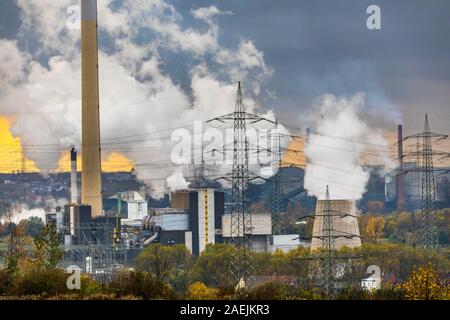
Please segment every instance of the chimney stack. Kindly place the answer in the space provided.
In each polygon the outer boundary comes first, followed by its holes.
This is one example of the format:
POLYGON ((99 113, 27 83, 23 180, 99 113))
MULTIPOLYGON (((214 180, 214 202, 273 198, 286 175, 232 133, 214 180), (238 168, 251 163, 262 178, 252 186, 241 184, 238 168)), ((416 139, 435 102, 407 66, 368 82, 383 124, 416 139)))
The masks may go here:
POLYGON ((398 157, 399 165, 397 174, 396 179, 396 184, 397 204, 397 209, 401 211, 404 207, 405 203, 404 195, 403 168, 403 140, 402 125, 398 125, 398 139, 397 143, 398 149, 398 157))
MULTIPOLYGON (((308 127, 307 129, 306 127, 306 133, 305 146, 307 146, 310 142, 311 130, 312 129, 308 127)), ((305 154, 305 161, 307 165, 309 162, 309 160, 307 156, 305 154)))
POLYGON ((92 217, 98 216, 103 214, 101 188, 101 164, 99 102, 98 69, 98 49, 97 26, 97 0, 81 0, 81 24, 82 80, 82 199, 82 203, 91 206, 92 217))
POLYGON ((75 148, 72 148, 71 151, 71 204, 75 204, 78 203, 78 199, 77 178, 77 152, 75 148))

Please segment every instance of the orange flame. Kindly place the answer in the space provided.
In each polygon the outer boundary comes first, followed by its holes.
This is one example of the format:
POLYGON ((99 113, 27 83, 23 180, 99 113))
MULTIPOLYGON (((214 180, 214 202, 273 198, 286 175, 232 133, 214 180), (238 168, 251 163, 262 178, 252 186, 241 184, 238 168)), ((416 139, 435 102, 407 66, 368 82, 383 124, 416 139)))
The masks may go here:
POLYGON ((0 173, 29 172, 38 172, 39 170, 34 161, 29 159, 24 156, 22 146, 21 139, 13 136, 10 130, 13 121, 3 116, 0 116, 0 173))

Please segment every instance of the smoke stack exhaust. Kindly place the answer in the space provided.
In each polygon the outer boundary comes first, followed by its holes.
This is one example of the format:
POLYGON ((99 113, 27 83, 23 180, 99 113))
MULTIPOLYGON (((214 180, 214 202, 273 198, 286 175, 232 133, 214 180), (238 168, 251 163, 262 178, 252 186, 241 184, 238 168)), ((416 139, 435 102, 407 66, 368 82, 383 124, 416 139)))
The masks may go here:
POLYGON ((399 169, 396 178, 396 183, 397 203, 397 207, 398 211, 403 209, 405 204, 404 193, 403 172, 403 140, 402 125, 398 125, 398 142, 397 140, 398 149, 399 169))
POLYGON ((103 214, 102 206, 101 185, 101 163, 99 109, 98 65, 98 49, 97 26, 97 0, 81 0, 81 36, 82 68, 82 203, 91 206, 92 217, 98 216, 103 214))

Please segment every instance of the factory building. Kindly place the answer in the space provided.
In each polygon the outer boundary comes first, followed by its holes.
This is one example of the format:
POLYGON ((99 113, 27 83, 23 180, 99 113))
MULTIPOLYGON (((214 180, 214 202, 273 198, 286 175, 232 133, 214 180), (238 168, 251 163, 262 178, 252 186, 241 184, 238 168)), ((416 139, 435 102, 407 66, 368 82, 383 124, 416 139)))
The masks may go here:
POLYGON ((130 191, 126 192, 121 192, 114 195, 107 199, 116 199, 126 203, 126 219, 133 220, 141 220, 147 215, 148 211, 148 205, 146 200, 139 192, 135 191, 130 191))
MULTIPOLYGON (((229 242, 231 234, 230 226, 231 222, 231 215, 225 213, 224 193, 211 188, 191 189, 172 192, 171 197, 171 208, 149 209, 149 215, 142 220, 144 230, 150 230, 154 236, 149 238, 164 245, 183 243, 193 254, 198 255, 204 250, 207 244, 229 242)), ((258 213, 252 215, 252 249, 260 252, 286 248, 296 248, 301 245, 297 235, 290 236, 298 239, 289 241, 276 238, 274 241, 272 235, 271 213, 258 213)))
MULTIPOLYGON (((263 252, 269 249, 272 232, 271 213, 258 213, 251 215, 252 235, 252 250, 263 252)), ((222 216, 222 236, 225 242, 229 242, 231 235, 231 214, 226 214, 222 216)))
MULTIPOLYGON (((414 205, 416 200, 420 197, 421 190, 417 187, 420 186, 420 175, 416 171, 417 167, 415 162, 403 162, 403 168, 404 172, 402 180, 400 181, 403 185, 402 189, 404 199, 406 200, 406 204, 414 205)), ((388 202, 392 202, 396 201, 398 197, 397 192, 398 188, 399 187, 395 184, 399 182, 394 178, 390 178, 386 184, 386 199, 388 202)), ((396 170, 394 174, 399 174, 396 170)))
POLYGON ((270 252, 274 253, 276 250, 280 250, 286 253, 292 250, 296 249, 300 247, 308 247, 310 246, 309 242, 303 241, 302 242, 298 234, 287 234, 285 235, 273 235, 271 238, 270 245, 270 252))
POLYGON ((224 212, 224 193, 210 188, 204 189, 191 189, 178 191, 171 194, 171 207, 162 209, 151 209, 149 216, 143 219, 143 228, 154 231, 157 236, 154 241, 158 240, 162 244, 167 245, 179 243, 184 243, 193 254, 198 255, 204 250, 207 244, 221 242, 222 217, 224 212))

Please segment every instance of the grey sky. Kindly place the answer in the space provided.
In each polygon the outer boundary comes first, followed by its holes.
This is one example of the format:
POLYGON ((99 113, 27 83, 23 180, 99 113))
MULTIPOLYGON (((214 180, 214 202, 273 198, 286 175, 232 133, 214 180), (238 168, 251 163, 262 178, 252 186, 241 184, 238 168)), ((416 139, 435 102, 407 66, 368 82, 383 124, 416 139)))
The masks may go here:
MULTIPOLYGON (((397 122, 402 121, 408 134, 421 129, 424 111, 429 111, 433 129, 447 133, 450 121, 450 57, 450 2, 446 0, 423 1, 417 0, 374 1, 354 0, 326 1, 322 0, 300 1, 247 0, 208 1, 193 1, 175 0, 170 2, 182 16, 184 25, 197 27, 200 23, 189 14, 190 10, 200 7, 214 5, 223 11, 230 11, 234 14, 217 17, 220 28, 220 38, 223 44, 236 45, 241 38, 251 39, 257 48, 264 53, 265 62, 275 73, 264 85, 259 100, 264 104, 275 108, 281 118, 294 124, 304 111, 310 107, 311 99, 323 93, 350 95, 360 91, 366 92, 371 121, 385 127, 394 129, 397 122), (371 4, 378 4, 381 8, 382 30, 371 31, 366 28, 366 7, 371 4), (275 92, 277 98, 273 100, 267 95, 267 91, 275 92), (396 110, 403 110, 397 118, 396 110), (384 112, 388 117, 380 117, 384 112)), ((0 37, 13 39, 19 30, 20 16, 13 0, 8 0, 0 2, 0 37)), ((184 56, 171 63, 169 54, 166 63, 166 70, 177 83, 188 79, 182 67, 183 59, 189 62, 192 57, 184 56)))

